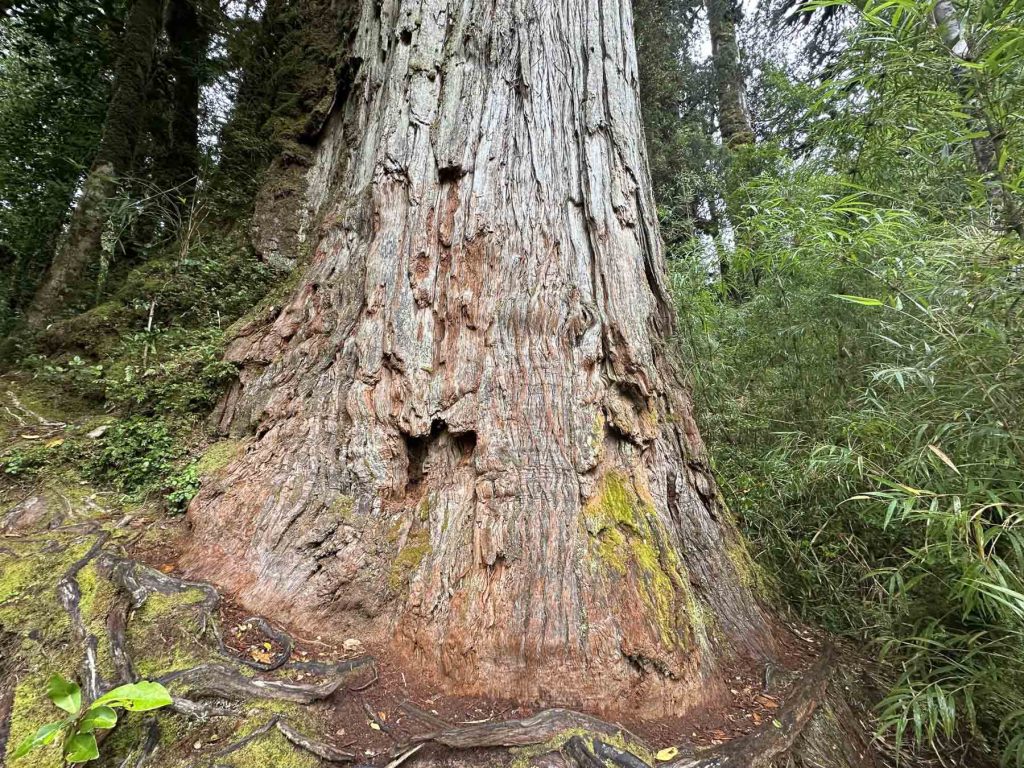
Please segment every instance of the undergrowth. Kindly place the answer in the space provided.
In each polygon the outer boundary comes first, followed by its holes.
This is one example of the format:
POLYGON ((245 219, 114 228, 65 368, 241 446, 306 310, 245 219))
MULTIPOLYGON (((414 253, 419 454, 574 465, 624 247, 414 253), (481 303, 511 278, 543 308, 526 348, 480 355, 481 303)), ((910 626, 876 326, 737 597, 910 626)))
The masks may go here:
POLYGON ((1024 432, 1019 404, 1024 401, 1024 304, 1020 300, 1024 249, 1019 241, 968 227, 936 225, 905 209, 881 209, 866 195, 823 177, 798 171, 747 191, 763 202, 746 224, 759 245, 734 261, 754 286, 744 300, 727 300, 699 269, 677 267, 676 292, 687 305, 682 340, 695 367, 695 389, 718 476, 760 559, 776 574, 780 593, 808 619, 872 644, 893 675, 891 689, 878 710, 881 734, 894 742, 981 748, 1018 762, 1024 754, 1024 432))

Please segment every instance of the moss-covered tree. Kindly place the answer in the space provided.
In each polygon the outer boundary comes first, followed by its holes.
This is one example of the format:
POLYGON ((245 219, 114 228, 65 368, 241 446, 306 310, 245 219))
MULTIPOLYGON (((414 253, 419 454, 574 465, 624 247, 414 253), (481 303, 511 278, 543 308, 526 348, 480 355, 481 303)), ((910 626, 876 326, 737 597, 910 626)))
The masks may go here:
POLYGON ((741 19, 741 12, 737 0, 705 0, 712 46, 712 57, 715 73, 715 82, 718 105, 718 122, 723 144, 732 148, 754 143, 755 135, 745 103, 744 74, 741 61, 737 30, 741 19))
POLYGON ((118 174, 124 173, 131 163, 142 117, 149 76, 161 27, 163 0, 132 0, 125 21, 120 57, 117 63, 112 91, 100 141, 90 169, 85 178, 67 231, 56 250, 48 270, 26 314, 26 321, 31 328, 41 328, 60 310, 83 273, 99 252, 105 220, 104 205, 116 188, 118 174))

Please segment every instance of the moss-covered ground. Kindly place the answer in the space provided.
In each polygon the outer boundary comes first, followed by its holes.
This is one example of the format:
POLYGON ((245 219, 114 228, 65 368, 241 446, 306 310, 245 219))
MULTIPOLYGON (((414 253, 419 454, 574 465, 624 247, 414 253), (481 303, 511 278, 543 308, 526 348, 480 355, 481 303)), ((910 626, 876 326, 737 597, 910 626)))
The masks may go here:
MULTIPOLYGON (((103 548, 116 554, 160 536, 160 527, 151 523, 167 516, 166 507, 151 498, 115 492, 92 483, 79 459, 101 439, 86 434, 111 419, 97 418, 73 400, 62 410, 59 399, 40 382, 8 377, 0 381, 0 446, 0 637, 11 639, 3 668, 13 671, 0 684, 14 689, 9 738, 0 762, 18 768, 56 768, 62 765, 61 750, 55 745, 40 748, 15 761, 11 755, 25 737, 62 715, 45 696, 48 678, 55 673, 77 679, 84 649, 73 636, 71 620, 58 599, 57 583, 88 551, 101 533, 109 537, 103 548)), ((253 732, 275 715, 288 716, 313 729, 322 716, 295 705, 255 701, 239 707, 237 714, 203 722, 165 709, 151 714, 123 713, 119 725, 101 741, 101 758, 89 765, 118 767, 145 742, 151 716, 159 723, 159 746, 146 765, 171 768, 212 764, 212 754, 253 732)), ((130 616, 125 646, 141 679, 156 679, 170 672, 209 662, 226 663, 213 643, 200 608, 205 593, 197 589, 170 596, 153 594, 130 616)), ((92 560, 80 568, 75 576, 80 592, 79 607, 85 629, 97 639, 98 669, 106 680, 116 679, 107 630, 108 615, 117 597, 117 589, 92 560)), ((241 768, 306 768, 318 764, 317 758, 292 746, 275 728, 244 746, 216 759, 216 764, 241 768)), ((199 477, 220 470, 240 448, 237 442, 216 442, 191 461, 199 477)))

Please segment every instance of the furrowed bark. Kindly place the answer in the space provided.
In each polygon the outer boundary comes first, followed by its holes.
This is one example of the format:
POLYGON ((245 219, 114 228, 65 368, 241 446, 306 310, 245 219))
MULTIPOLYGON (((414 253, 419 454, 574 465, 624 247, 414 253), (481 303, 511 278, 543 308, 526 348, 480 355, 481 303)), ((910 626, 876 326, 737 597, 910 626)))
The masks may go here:
POLYGON ((720 503, 681 376, 664 346, 673 324, 640 121, 629 0, 516 0, 510 3, 364 0, 351 59, 356 81, 332 111, 313 158, 306 199, 316 237, 312 262, 291 300, 241 329, 227 356, 241 367, 240 380, 217 410, 217 426, 226 433, 255 435, 246 453, 203 489, 188 511, 194 534, 185 565, 231 589, 242 602, 276 618, 382 644, 394 660, 454 692, 661 714, 711 702, 726 689, 726 664, 772 653, 773 630, 750 590, 741 540, 720 503))
POLYGON ((26 313, 26 321, 30 328, 41 329, 58 312, 92 261, 100 251, 102 234, 105 223, 104 204, 116 188, 117 176, 130 166, 142 117, 147 83, 161 24, 162 0, 133 0, 126 15, 121 55, 116 68, 113 90, 97 152, 72 215, 67 234, 57 248, 49 268, 26 313))

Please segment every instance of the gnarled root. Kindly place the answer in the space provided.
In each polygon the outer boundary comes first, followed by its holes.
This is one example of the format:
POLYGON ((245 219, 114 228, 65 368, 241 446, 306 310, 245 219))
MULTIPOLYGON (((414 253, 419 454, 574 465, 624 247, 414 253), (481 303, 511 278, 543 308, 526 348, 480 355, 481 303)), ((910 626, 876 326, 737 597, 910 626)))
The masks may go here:
MULTIPOLYGON (((216 620, 221 597, 212 585, 178 579, 104 548, 109 534, 93 528, 96 541, 62 576, 58 585, 59 600, 70 617, 73 635, 84 651, 80 671, 85 695, 93 699, 111 686, 139 679, 127 645, 128 627, 133 615, 153 595, 174 596, 196 591, 201 599, 189 602, 199 613, 202 637, 225 662, 201 664, 167 673, 158 679, 172 690, 173 710, 201 720, 240 713, 249 699, 268 699, 304 705, 320 701, 342 690, 361 690, 347 686, 353 675, 363 669, 377 670, 371 657, 333 663, 291 660, 294 644, 290 635, 259 616, 244 620, 280 649, 270 662, 246 660, 224 642, 216 620), (106 618, 106 633, 117 680, 108 682, 100 675, 97 664, 98 638, 88 630, 81 614, 78 572, 95 559, 97 571, 117 588, 106 618), (315 679, 307 683, 242 673, 243 665, 264 673, 294 670, 315 679)), ((430 743, 446 750, 505 749, 550 745, 550 751, 534 759, 533 763, 581 768, 649 768, 653 749, 625 728, 581 712, 555 708, 519 720, 453 725, 405 701, 401 706, 423 729, 423 733, 404 739, 394 733, 389 768, 393 768, 430 743)), ((848 750, 829 740, 829 728, 813 721, 820 710, 831 720, 851 718, 842 697, 828 692, 834 654, 827 650, 791 691, 770 722, 750 734, 707 750, 687 749, 664 768, 769 768, 785 755, 798 754, 795 765, 871 765, 870 751, 863 739, 848 750)), ((205 756, 203 762, 210 765, 276 729, 293 745, 331 763, 355 762, 357 754, 307 736, 278 714, 242 739, 205 756)), ((138 768, 148 762, 160 738, 156 718, 150 718, 144 743, 125 758, 121 768, 138 768)))
MULTIPOLYGON (((321 682, 303 683, 249 677, 230 664, 204 664, 166 674, 159 680, 172 688, 172 710, 201 720, 240 713, 240 703, 254 698, 309 704, 326 698, 344 686, 356 671, 374 664, 370 657, 333 663, 289 661, 294 644, 290 636, 259 616, 245 620, 282 649, 270 664, 242 658, 223 642, 215 614, 221 598, 212 585, 178 579, 150 568, 128 558, 103 549, 109 538, 109 533, 94 528, 87 533, 97 535, 94 544, 62 575, 57 587, 59 602, 70 618, 73 637, 83 649, 80 675, 86 700, 93 700, 114 686, 139 680, 127 644, 128 625, 134 612, 153 594, 173 596, 197 589, 204 597, 194 605, 200 611, 203 634, 211 638, 211 647, 234 663, 268 672, 284 668, 321 678, 321 682), (100 640, 88 629, 81 615, 81 591, 77 579, 78 573, 95 559, 98 573, 109 580, 118 590, 106 617, 106 633, 117 680, 108 682, 99 672, 97 655, 100 640), (184 688, 187 694, 182 696, 177 689, 184 688)), ((353 761, 354 755, 306 736, 277 715, 263 727, 249 734, 246 738, 211 755, 214 759, 241 748, 276 727, 290 743, 329 762, 353 761)), ((122 761, 122 768, 140 768, 150 759, 160 739, 157 720, 151 717, 146 728, 145 742, 122 761)))

